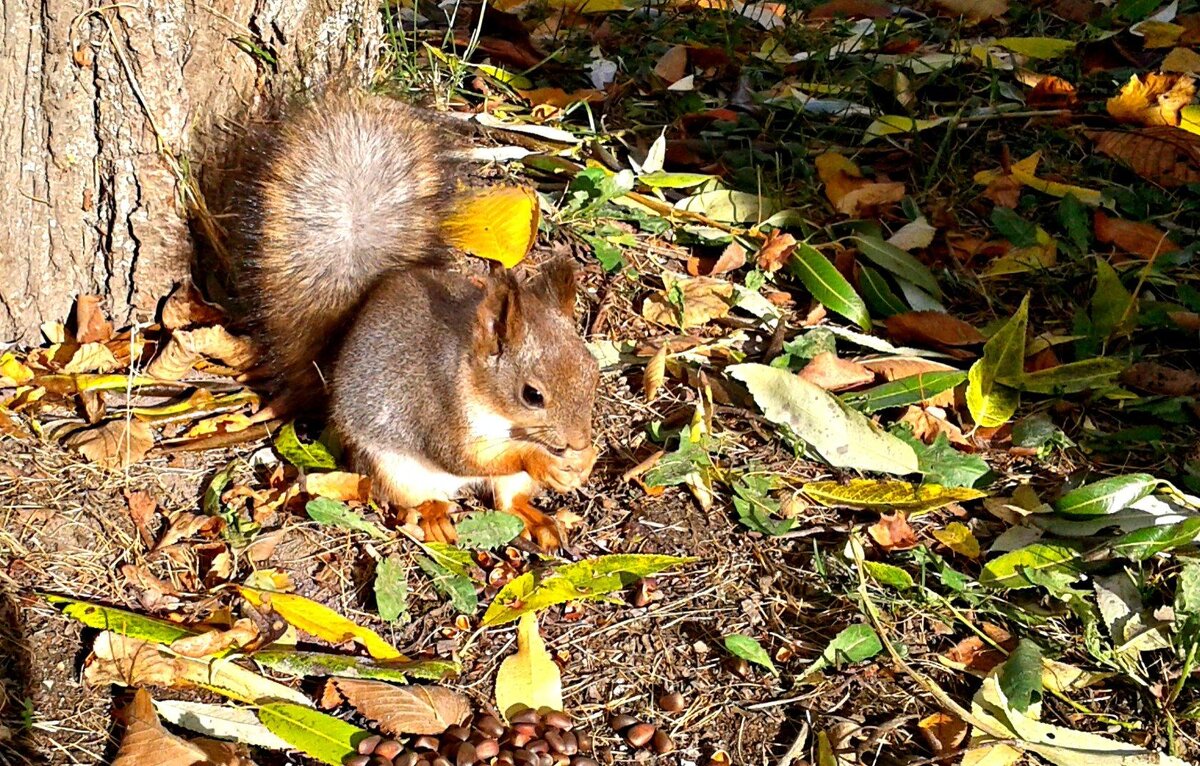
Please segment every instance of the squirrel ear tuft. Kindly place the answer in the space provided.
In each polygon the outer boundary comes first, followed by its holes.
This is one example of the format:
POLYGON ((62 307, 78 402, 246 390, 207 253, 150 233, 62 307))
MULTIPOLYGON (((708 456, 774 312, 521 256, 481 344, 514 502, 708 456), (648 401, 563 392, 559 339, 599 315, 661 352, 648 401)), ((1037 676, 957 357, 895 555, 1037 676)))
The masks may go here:
POLYGON ((573 262, 565 258, 556 258, 541 265, 534 277, 529 281, 529 288, 550 304, 558 306, 567 316, 574 316, 577 282, 577 268, 573 262))
POLYGON ((482 284, 484 294, 477 308, 475 335, 476 350, 482 355, 496 356, 519 337, 522 329, 522 319, 518 285, 511 272, 502 268, 494 268, 482 284))

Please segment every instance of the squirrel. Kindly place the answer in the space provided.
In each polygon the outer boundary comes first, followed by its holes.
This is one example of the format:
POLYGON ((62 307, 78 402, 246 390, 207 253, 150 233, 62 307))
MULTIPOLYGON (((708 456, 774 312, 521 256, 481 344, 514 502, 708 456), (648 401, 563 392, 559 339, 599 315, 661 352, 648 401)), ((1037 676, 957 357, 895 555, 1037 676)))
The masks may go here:
POLYGON ((590 424, 600 371, 575 326, 576 269, 567 259, 551 260, 524 277, 496 266, 485 278, 458 273, 439 229, 453 193, 450 141, 423 110, 385 96, 351 91, 319 97, 285 115, 261 149, 260 169, 242 213, 248 217, 246 276, 258 331, 264 336, 269 366, 281 385, 287 410, 324 402, 333 427, 356 469, 371 477, 373 494, 394 508, 417 509, 427 539, 455 540, 449 513, 468 491, 490 492, 494 507, 522 518, 527 536, 548 551, 565 542, 557 524, 530 502, 546 487, 566 494, 586 482, 596 458, 590 424))

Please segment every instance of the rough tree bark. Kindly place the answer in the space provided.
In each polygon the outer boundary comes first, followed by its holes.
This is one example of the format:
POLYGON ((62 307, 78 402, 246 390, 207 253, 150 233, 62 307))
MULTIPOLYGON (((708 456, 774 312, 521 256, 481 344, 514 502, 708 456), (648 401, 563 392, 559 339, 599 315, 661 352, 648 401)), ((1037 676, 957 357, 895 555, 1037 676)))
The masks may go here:
POLYGON ((110 315, 118 324, 148 318, 174 281, 188 274, 192 251, 186 208, 191 176, 187 159, 203 155, 207 144, 221 139, 224 120, 246 112, 273 89, 320 80, 331 72, 362 78, 374 71, 383 33, 377 0, 0 0, 0 246, 0 341, 34 342, 42 322, 65 319, 77 294, 103 294, 110 315))

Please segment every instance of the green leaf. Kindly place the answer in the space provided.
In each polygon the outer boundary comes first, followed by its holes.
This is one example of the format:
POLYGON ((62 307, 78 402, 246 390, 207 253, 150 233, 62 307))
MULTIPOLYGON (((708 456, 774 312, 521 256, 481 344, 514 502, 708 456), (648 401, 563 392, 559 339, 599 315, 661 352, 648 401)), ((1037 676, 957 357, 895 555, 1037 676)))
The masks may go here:
POLYGON ((1200 516, 1195 516, 1171 525, 1146 527, 1126 534, 1107 546, 1112 555, 1127 558, 1134 561, 1143 561, 1163 552, 1194 544, 1200 532, 1200 516))
POLYGON ((863 561, 864 566, 871 577, 882 584, 901 590, 906 590, 915 586, 915 581, 907 571, 899 567, 881 562, 873 561, 863 561))
POLYGON ((728 373, 745 384, 768 420, 787 427, 833 466, 895 474, 908 474, 918 470, 918 461, 912 447, 896 437, 881 430, 860 413, 846 406, 837 398, 815 385, 787 371, 759 364, 739 364, 727 368, 728 373))
POLYGON ((407 599, 408 595, 407 580, 408 567, 399 556, 392 554, 377 564, 374 590, 379 616, 387 622, 407 621, 409 617, 407 613, 407 599))
POLYGON ((911 514, 937 509, 956 502, 961 502, 984 497, 986 493, 968 488, 949 488, 929 483, 918 485, 902 481, 863 479, 853 479, 846 483, 831 481, 810 482, 803 485, 802 491, 811 498, 823 504, 865 509, 892 510, 902 510, 911 514))
POLYGON ((874 235, 866 235, 855 238, 863 255, 877 265, 914 284, 936 297, 942 297, 942 292, 936 279, 927 267, 908 252, 874 235))
POLYGON ((984 427, 996 427, 1008 421, 1015 412, 1020 395, 1014 390, 998 382, 1002 379, 1016 377, 1023 372, 1028 316, 1029 297, 1027 293, 1016 313, 985 343, 983 357, 974 363, 968 372, 967 404, 975 423, 984 427))
POLYGON ((773 674, 778 675, 778 672, 769 655, 759 642, 754 638, 740 634, 730 634, 725 637, 724 644, 727 650, 735 656, 766 668, 773 674))
POLYGON ((1177 614, 1200 615, 1200 562, 1194 559, 1185 562, 1178 576, 1174 605, 1177 614))
POLYGON ((1118 274, 1107 261, 1097 258, 1096 262, 1097 274, 1096 286, 1090 303, 1089 310, 1094 335, 1104 340, 1115 334, 1123 334, 1129 330, 1137 316, 1135 297, 1125 288, 1118 274))
POLYGON ((1035 59, 1052 59, 1059 58, 1074 50, 1076 46, 1075 41, 1048 37, 1005 37, 995 41, 996 45, 1027 57, 1035 59))
POLYGON ((1042 698, 1042 654, 1039 645, 1023 637, 1000 669, 999 674, 1000 687, 1014 709, 1023 713, 1042 698))
POLYGON ((1116 377, 1127 367, 1124 361, 1102 357, 1062 365, 1032 373, 1022 372, 1017 376, 997 378, 1000 383, 1023 392, 1051 395, 1060 395, 1110 387, 1116 384, 1116 377))
POLYGON ((985 564, 978 580, 984 587, 1003 589, 1019 589, 1033 587, 1043 581, 1037 578, 1040 572, 1077 576, 1075 567, 1079 554, 1074 546, 1063 543, 1035 543, 1014 551, 1008 552, 985 564))
POLYGON ((262 705, 258 711, 259 720, 274 734, 308 756, 331 766, 341 766, 345 757, 355 753, 358 743, 370 736, 370 732, 319 711, 291 703, 273 702, 262 705))
POLYGON ((519 535, 524 528, 524 522, 518 517, 512 514, 496 511, 472 513, 456 524, 460 545, 468 549, 491 550, 507 544, 519 535))
POLYGON ((967 373, 957 370, 945 370, 920 373, 891 381, 844 397, 847 403, 866 413, 873 413, 885 409, 908 406, 926 400, 958 385, 967 379, 967 373))
POLYGON ((756 473, 744 473, 735 476, 731 484, 734 494, 733 502, 741 523, 752 530, 767 535, 776 536, 784 534, 794 526, 796 519, 779 519, 774 517, 780 511, 780 503, 768 495, 771 491, 779 488, 780 483, 775 475, 756 473))
POLYGON ((198 634, 198 632, 177 623, 150 617, 127 611, 51 594, 39 594, 51 605, 63 607, 63 614, 88 627, 109 631, 133 638, 159 644, 169 644, 181 638, 198 634))
POLYGON ((687 188, 696 186, 712 180, 716 177, 706 174, 679 172, 669 172, 661 170, 639 176, 637 181, 653 188, 687 188))
POLYGON ((785 207, 780 200, 751 193, 729 190, 715 190, 699 193, 683 199, 676 203, 675 208, 689 212, 699 213, 717 221, 725 223, 759 223, 785 207))
POLYGON ((320 469, 333 469, 337 467, 336 461, 325 445, 319 442, 304 443, 299 438, 295 430, 294 423, 288 423, 281 428, 274 442, 275 449, 285 460, 294 466, 305 470, 320 469))
POLYGON ((440 681, 460 673, 462 669, 458 663, 440 660, 378 660, 368 657, 321 652, 271 648, 254 652, 251 657, 254 661, 281 673, 295 677, 334 676, 405 683, 411 678, 440 681))
POLYGON ((804 285, 807 290, 826 308, 854 322, 865 331, 869 331, 871 326, 870 318, 862 298, 855 292, 853 287, 829 260, 817 250, 804 242, 798 245, 793 258, 789 262, 788 268, 804 285))
POLYGON ((864 624, 855 624, 844 629, 832 639, 823 652, 817 664, 822 666, 831 665, 839 668, 844 664, 864 661, 877 655, 883 648, 879 636, 871 626, 864 624))
POLYGON ((1053 508, 1061 514, 1074 517, 1091 517, 1108 515, 1126 508, 1152 493, 1161 482, 1151 475, 1138 473, 1109 478, 1083 486, 1067 493, 1053 503, 1053 508))
POLYGON ((1088 252, 1090 247, 1091 229, 1090 218, 1087 207, 1074 195, 1068 194, 1060 200, 1058 207, 1058 216, 1072 243, 1082 253, 1088 252))
POLYGON ((695 559, 663 555, 641 554, 612 554, 559 567, 551 574, 528 572, 510 581, 496 596, 483 617, 482 626, 492 626, 507 623, 526 613, 539 611, 553 605, 578 600, 599 598, 632 584, 638 580, 669 568, 694 561, 695 559))
POLYGON ((431 541, 424 544, 424 549, 436 563, 453 573, 469 579, 469 570, 475 564, 471 553, 452 545, 440 542, 431 541))
POLYGON ((991 222, 998 232, 1018 248, 1033 247, 1038 244, 1036 225, 1023 219, 1014 211, 1008 208, 996 206, 991 213, 991 222))
POLYGON ((384 540, 390 540, 391 536, 375 524, 365 519, 345 503, 341 501, 323 497, 318 497, 310 500, 306 503, 305 508, 309 517, 320 524, 338 527, 347 530, 364 532, 377 539, 384 540))
POLYGON ((912 435, 906 427, 900 426, 893 428, 893 432, 912 446, 918 457, 920 471, 924 476, 924 480, 947 487, 965 487, 972 488, 992 472, 987 463, 979 456, 961 452, 953 447, 944 433, 939 433, 931 445, 927 445, 912 435))
POLYGON ((860 277, 859 281, 862 297, 875 314, 886 318, 910 310, 901 298, 897 296, 881 273, 868 266, 860 264, 859 269, 860 277))
POLYGON ((205 515, 224 518, 228 523, 230 519, 221 501, 222 494, 232 481, 233 473, 241 463, 240 458, 231 461, 215 474, 206 486, 202 500, 202 509, 205 515))
POLYGON ((428 558, 419 555, 416 559, 417 564, 430 578, 436 590, 448 597, 455 609, 461 613, 469 615, 473 614, 478 608, 478 598, 472 581, 464 575, 458 574, 428 558))

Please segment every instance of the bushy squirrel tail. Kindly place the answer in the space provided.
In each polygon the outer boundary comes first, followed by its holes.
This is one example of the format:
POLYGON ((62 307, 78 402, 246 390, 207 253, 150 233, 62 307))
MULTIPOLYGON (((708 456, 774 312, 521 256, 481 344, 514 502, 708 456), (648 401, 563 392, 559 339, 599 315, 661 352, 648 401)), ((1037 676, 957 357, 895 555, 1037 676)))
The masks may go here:
POLYGON ((445 263, 448 257, 439 232, 452 187, 444 135, 423 111, 383 96, 352 92, 323 96, 286 114, 262 148, 261 168, 248 202, 250 209, 239 212, 252 222, 245 263, 251 309, 267 346, 270 365, 292 398, 319 397, 321 382, 318 366, 334 349, 354 311, 383 275, 400 269, 445 263))

